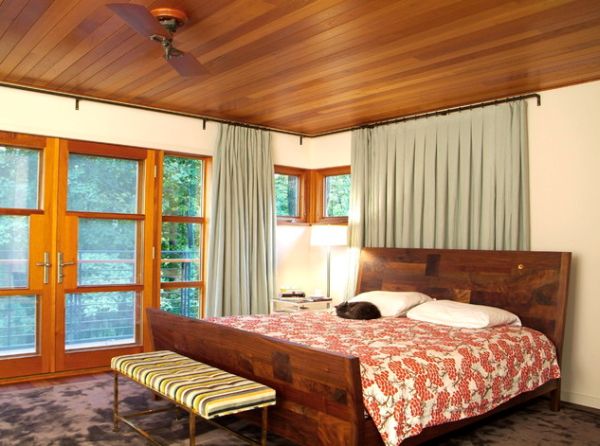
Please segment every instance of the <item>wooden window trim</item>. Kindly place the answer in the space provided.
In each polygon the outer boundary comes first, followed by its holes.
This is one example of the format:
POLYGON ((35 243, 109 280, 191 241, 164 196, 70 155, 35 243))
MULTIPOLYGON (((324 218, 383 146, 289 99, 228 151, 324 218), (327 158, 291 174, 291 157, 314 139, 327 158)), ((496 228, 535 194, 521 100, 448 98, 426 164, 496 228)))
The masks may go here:
POLYGON ((205 224, 206 220, 204 217, 182 216, 166 215, 162 215, 162 222, 167 222, 186 223, 190 223, 205 224))
POLYGON ((329 217, 325 216, 325 181, 327 177, 339 175, 351 174, 351 166, 339 166, 329 168, 319 169, 311 171, 311 184, 310 188, 312 193, 310 199, 312 210, 312 217, 311 222, 319 224, 333 224, 348 225, 348 217, 329 217))
MULTIPOLYGON (((141 161, 147 159, 149 150, 152 150, 122 145, 75 140, 69 140, 69 153, 74 153, 78 154, 114 158, 118 158, 141 161)), ((143 172, 140 172, 140 177, 143 177, 143 172)))
POLYGON ((65 211, 66 216, 71 216, 84 218, 97 219, 124 220, 134 220, 143 221, 145 218, 145 214, 133 213, 105 213, 90 211, 65 211))
POLYGON ((9 208, 0 208, 0 215, 26 215, 24 216, 33 215, 41 215, 45 212, 44 211, 40 209, 31 209, 9 208))
POLYGON ((14 147, 28 148, 33 149, 43 149, 47 146, 47 142, 48 138, 44 136, 31 135, 12 132, 0 131, 0 145, 14 147))
POLYGON ((274 173, 277 174, 295 176, 299 178, 299 193, 298 202, 299 216, 277 216, 277 225, 302 225, 310 223, 310 216, 307 201, 310 193, 309 186, 310 183, 309 178, 310 170, 299 168, 289 166, 275 165, 274 168, 274 173))

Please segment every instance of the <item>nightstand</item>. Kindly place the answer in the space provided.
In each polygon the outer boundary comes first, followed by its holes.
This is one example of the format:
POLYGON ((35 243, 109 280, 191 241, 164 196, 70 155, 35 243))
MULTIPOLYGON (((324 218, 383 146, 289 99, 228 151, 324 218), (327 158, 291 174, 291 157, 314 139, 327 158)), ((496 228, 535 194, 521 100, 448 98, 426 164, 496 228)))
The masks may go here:
POLYGON ((315 301, 308 299, 289 299, 273 298, 273 312, 287 312, 312 311, 320 311, 330 309, 332 301, 330 297, 330 299, 315 300, 315 301))

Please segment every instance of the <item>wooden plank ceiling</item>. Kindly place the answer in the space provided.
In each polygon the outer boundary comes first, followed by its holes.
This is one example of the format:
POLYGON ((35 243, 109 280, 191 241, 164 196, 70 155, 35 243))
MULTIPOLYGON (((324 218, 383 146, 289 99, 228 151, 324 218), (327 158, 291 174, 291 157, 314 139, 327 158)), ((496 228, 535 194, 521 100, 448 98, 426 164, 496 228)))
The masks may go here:
POLYGON ((149 8, 160 6, 177 6, 186 10, 191 20, 175 34, 175 46, 192 54, 209 70, 207 74, 191 78, 180 77, 163 59, 160 45, 138 35, 106 7, 106 0, 0 0, 0 82, 17 84, 209 116, 313 135, 374 121, 600 79, 600 0, 487 1, 483 0, 369 0, 133 0, 149 8))

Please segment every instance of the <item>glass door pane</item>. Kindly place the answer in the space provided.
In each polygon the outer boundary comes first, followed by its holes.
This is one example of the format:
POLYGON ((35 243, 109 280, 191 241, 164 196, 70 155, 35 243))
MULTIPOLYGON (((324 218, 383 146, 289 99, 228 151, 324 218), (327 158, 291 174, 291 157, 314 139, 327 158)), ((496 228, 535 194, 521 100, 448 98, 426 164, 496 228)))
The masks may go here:
POLYGON ((136 339, 136 326, 137 322, 136 311, 137 304, 136 293, 132 292, 103 292, 95 293, 68 294, 66 308, 66 338, 65 345, 67 350, 78 349, 85 349, 135 343, 136 339))
POLYGON ((139 161, 126 159, 87 155, 72 153, 69 156, 68 183, 68 210, 73 211, 133 214, 138 213, 138 205, 139 161))
POLYGON ((78 285, 89 285, 130 284, 136 283, 136 245, 138 229, 137 221, 127 220, 79 218, 78 249, 78 285))
POLYGON ((20 356, 37 352, 37 347, 36 336, 38 325, 38 300, 37 296, 0 296, 0 357, 7 356, 20 356))
MULTIPOLYGON (((6 288, 10 289, 21 288, 27 288, 29 275, 29 216, 0 215, 0 288, 6 288)), ((2 317, 2 313, 0 313, 0 318, 2 317)))
POLYGON ((40 150, 11 147, 0 145, 0 177, 2 181, 0 189, 0 208, 35 209, 39 208, 40 150))

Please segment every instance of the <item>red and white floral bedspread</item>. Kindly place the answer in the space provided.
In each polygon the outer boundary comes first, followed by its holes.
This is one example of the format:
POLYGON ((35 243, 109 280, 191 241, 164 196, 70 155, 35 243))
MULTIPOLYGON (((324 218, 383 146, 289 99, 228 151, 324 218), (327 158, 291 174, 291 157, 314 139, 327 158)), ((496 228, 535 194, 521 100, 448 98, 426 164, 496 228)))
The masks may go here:
POLYGON ((291 314, 214 318, 210 321, 318 348, 359 356, 365 406, 380 432, 386 445, 396 445, 405 439, 418 434, 425 427, 474 416, 484 413, 522 392, 531 390, 560 375, 553 344, 542 334, 532 329, 508 326, 488 329, 461 329, 430 324, 403 318, 384 318, 366 321, 342 319, 328 312, 306 312, 291 314))

